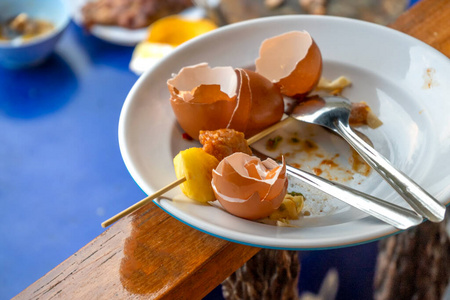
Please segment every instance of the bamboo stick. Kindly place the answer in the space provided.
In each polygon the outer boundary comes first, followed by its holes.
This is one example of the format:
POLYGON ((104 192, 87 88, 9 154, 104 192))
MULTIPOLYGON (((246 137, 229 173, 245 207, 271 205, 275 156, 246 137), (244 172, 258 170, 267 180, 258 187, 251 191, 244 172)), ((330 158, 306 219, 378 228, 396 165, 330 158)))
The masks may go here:
POLYGON ((124 210, 112 217, 105 221, 101 224, 103 228, 107 227, 125 216, 131 213, 140 208, 152 200, 162 195, 187 180, 186 177, 183 177, 179 179, 164 187, 153 194, 145 198, 124 210))

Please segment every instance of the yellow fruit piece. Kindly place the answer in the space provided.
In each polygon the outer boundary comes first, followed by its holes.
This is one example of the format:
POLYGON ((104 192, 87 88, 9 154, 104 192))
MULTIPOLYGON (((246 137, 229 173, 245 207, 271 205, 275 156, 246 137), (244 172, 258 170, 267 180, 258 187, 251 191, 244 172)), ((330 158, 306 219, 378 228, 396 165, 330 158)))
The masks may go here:
POLYGON ((147 41, 153 43, 158 43, 169 44, 173 46, 177 46, 197 36, 217 28, 217 26, 212 22, 206 19, 197 19, 195 20, 187 19, 177 15, 173 15, 155 21, 149 28, 149 33, 147 41))
POLYGON ((213 156, 207 153, 200 148, 189 148, 189 149, 179 152, 173 160, 176 176, 178 179, 185 177, 187 180, 180 185, 181 191, 188 197, 197 201, 204 203, 215 200, 215 196, 211 185, 212 175, 212 170, 217 167, 219 161, 213 156))

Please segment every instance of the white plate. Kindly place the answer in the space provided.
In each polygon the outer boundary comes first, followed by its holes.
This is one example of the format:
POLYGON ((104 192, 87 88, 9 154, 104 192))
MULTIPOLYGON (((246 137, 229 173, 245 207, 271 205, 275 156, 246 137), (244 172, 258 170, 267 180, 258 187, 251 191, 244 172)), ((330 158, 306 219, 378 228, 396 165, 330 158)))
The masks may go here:
MULTIPOLYGON (((90 28, 90 33, 98 38, 114 44, 126 46, 134 46, 148 37, 148 28, 130 29, 118 26, 111 26, 95 25, 90 28)), ((72 18, 77 25, 83 26, 83 22, 82 7, 87 3, 96 0, 66 0, 72 12, 72 18)), ((193 6, 195 7, 188 8, 181 12, 179 14, 187 18, 196 19, 205 17, 205 12, 201 7, 193 6)))
MULTIPOLYGON (((324 61, 324 76, 332 79, 343 74, 353 80, 353 86, 345 91, 345 96, 355 101, 366 101, 385 124, 375 130, 364 130, 376 148, 396 166, 420 184, 440 201, 447 204, 450 199, 450 174, 447 169, 450 162, 450 119, 447 114, 450 110, 450 64, 448 58, 429 46, 409 36, 382 26, 355 20, 335 17, 311 16, 285 16, 253 20, 221 28, 184 44, 154 67, 142 75, 131 90, 124 104, 119 123, 119 140, 121 153, 129 172, 145 193, 150 194, 175 180, 172 159, 180 150, 199 145, 182 139, 182 132, 176 122, 170 106, 166 80, 183 67, 206 61, 212 66, 252 66, 257 57, 260 44, 266 38, 293 30, 306 30, 311 33, 321 50, 324 61)), ((154 202, 172 216, 197 229, 231 241, 264 247, 282 249, 320 249, 346 246, 368 242, 396 233, 396 229, 343 204, 335 199, 325 200, 337 209, 327 216, 313 216, 299 221, 300 227, 278 227, 245 220, 233 216, 216 207, 196 204, 188 201, 169 200, 181 194, 178 187, 154 202)), ((365 192, 406 207, 405 203, 380 177, 375 171, 368 178, 355 180, 347 183, 365 192)), ((340 139, 327 133, 327 145, 323 146, 330 151, 342 152, 342 156, 349 151, 340 139)), ((306 190, 307 200, 322 196, 313 190, 306 190)))
MULTIPOLYGON (((147 37, 147 28, 137 29, 129 29, 117 26, 109 26, 95 25, 90 29, 90 33, 95 36, 101 39, 109 42, 114 44, 128 46, 133 46, 142 41, 147 37)), ((70 8, 71 8, 73 21, 80 26, 83 26, 83 17, 81 11, 82 8, 85 4, 95 0, 66 0, 70 8)))

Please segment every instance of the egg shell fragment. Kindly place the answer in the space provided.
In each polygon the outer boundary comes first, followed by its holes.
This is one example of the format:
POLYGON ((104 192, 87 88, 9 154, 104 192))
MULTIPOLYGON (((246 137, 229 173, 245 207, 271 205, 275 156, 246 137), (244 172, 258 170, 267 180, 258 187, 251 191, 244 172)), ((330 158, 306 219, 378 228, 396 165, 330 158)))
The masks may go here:
POLYGON ((246 72, 242 69, 236 69, 235 71, 238 77, 239 84, 238 85, 238 95, 236 105, 234 110, 227 125, 226 129, 233 129, 240 132, 245 133, 247 127, 248 121, 248 117, 251 111, 252 105, 252 94, 250 89, 249 78, 246 72))
POLYGON ((255 63, 256 67, 256 72, 267 78, 274 83, 280 88, 282 94, 292 97, 302 97, 306 95, 315 88, 321 78, 322 68, 322 56, 319 48, 308 32, 304 31, 292 31, 264 40, 261 45, 258 58, 255 63))
POLYGON ((283 163, 281 166, 271 159, 262 161, 258 158, 239 152, 237 152, 223 159, 212 173, 212 187, 217 198, 226 211, 236 216, 252 220, 263 218, 268 216, 279 207, 283 200, 287 190, 288 181, 286 175, 286 166, 283 157, 283 163))
POLYGON ((205 63, 197 65, 186 67, 180 70, 180 72, 167 81, 167 83, 171 96, 170 100, 173 111, 179 124, 185 132, 198 141, 198 135, 200 130, 213 130, 225 128, 228 124, 236 105, 237 76, 232 67, 221 67, 211 68, 205 63))

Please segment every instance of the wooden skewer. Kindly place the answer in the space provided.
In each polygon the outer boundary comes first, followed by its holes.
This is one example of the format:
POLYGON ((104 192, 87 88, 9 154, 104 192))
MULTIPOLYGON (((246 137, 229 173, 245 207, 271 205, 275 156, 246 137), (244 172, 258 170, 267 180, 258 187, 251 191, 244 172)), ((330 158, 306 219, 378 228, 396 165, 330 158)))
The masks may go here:
POLYGON ((267 128, 253 136, 246 140, 249 145, 254 143, 264 137, 278 129, 282 128, 284 126, 292 121, 296 120, 290 117, 287 117, 279 122, 267 128))
POLYGON ((109 219, 105 221, 101 224, 103 228, 107 227, 120 219, 125 216, 131 213, 140 208, 152 200, 160 196, 187 180, 186 177, 183 177, 179 179, 164 187, 153 194, 145 198, 131 206, 119 213, 109 219))
MULTIPOLYGON (((153 194, 145 198, 124 210, 105 221, 101 225, 104 229, 125 216, 135 211, 154 199, 160 196, 179 185, 187 180, 186 177, 183 177, 178 179, 170 184, 164 187, 153 194)), ((246 143, 251 144, 257 141, 278 129, 295 119, 288 117, 277 123, 269 127, 248 139, 246 143)))

